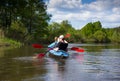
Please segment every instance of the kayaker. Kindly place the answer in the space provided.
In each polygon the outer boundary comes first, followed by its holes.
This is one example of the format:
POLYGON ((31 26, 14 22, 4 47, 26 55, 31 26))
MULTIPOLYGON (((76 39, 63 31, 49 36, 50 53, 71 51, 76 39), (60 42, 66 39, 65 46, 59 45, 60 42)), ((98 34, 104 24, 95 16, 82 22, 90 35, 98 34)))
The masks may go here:
POLYGON ((49 45, 48 44, 48 48, 52 49, 56 47, 58 43, 58 37, 55 37, 54 39, 55 41, 49 45))
POLYGON ((69 43, 65 40, 64 35, 60 35, 58 39, 58 45, 57 43, 56 48, 53 49, 57 51, 58 50, 68 51, 67 50, 68 44, 69 43))
POLYGON ((55 42, 54 49, 56 47, 59 41, 58 42, 58 37, 56 37, 54 38, 55 42))

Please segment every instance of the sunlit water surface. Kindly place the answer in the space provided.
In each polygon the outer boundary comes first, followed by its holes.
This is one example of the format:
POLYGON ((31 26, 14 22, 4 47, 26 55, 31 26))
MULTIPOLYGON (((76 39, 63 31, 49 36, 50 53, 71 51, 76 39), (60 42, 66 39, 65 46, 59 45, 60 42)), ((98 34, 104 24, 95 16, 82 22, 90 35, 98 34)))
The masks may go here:
POLYGON ((31 46, 26 46, 19 48, 14 49, 6 48, 0 48, 0 81, 120 81, 120 45, 106 44, 70 44, 69 47, 70 48, 74 46, 84 48, 85 52, 78 52, 70 50, 68 51, 70 55, 68 59, 64 59, 47 57, 42 58, 38 59, 33 58, 34 54, 43 53, 45 53, 46 48, 44 49, 38 49, 34 48, 31 46))

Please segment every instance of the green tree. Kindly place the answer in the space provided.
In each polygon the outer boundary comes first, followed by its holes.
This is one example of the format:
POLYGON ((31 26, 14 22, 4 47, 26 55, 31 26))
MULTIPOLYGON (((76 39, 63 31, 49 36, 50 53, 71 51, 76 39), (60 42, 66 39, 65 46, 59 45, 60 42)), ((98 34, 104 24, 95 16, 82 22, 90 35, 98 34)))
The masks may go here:
POLYGON ((91 22, 85 25, 80 31, 81 35, 82 35, 82 39, 86 42, 94 42, 95 41, 94 37, 94 33, 97 31, 102 29, 102 26, 100 21, 95 22, 91 23, 91 22))
POLYGON ((82 35, 86 38, 87 38, 93 34, 93 24, 91 23, 89 23, 85 25, 81 30, 82 35))
POLYGON ((95 38, 97 42, 102 42, 100 43, 105 42, 106 42, 106 33, 101 30, 99 30, 94 33, 94 38, 95 38))
MULTIPOLYGON (((17 21, 21 21, 26 28, 28 32, 27 31, 28 38, 35 40, 41 40, 45 38, 44 36, 46 36, 45 31, 46 33, 46 29, 48 25, 48 23, 50 19, 51 15, 46 12, 47 8, 47 6, 43 0, 1 0, 0 3, 0 28, 4 29, 5 30, 9 29, 11 26, 11 24, 17 21)), ((9 35, 8 33, 7 35, 9 35)))
POLYGON ((94 25, 93 32, 94 33, 98 30, 102 29, 102 26, 100 21, 96 21, 98 22, 93 22, 93 27, 94 25))
POLYGON ((111 41, 115 43, 120 43, 120 33, 116 31, 114 31, 112 37, 111 41))
POLYGON ((52 39, 60 34, 59 29, 60 31, 60 24, 59 24, 55 22, 54 22, 50 24, 49 25, 47 28, 47 40, 50 42, 54 40, 52 39))
MULTIPOLYGON (((64 20, 60 23, 53 22, 53 23, 49 25, 47 31, 48 29, 47 33, 48 31, 48 38, 49 42, 53 41, 53 38, 62 34, 65 35, 68 33, 71 34, 71 35, 72 36, 66 40, 71 41, 71 38, 73 35, 73 33, 75 30, 67 20, 64 20), (52 39, 51 40, 51 38, 52 38, 52 39)), ((75 33, 76 33, 76 32, 75 31, 75 33)), ((72 40, 73 40, 73 39, 72 38, 72 40)))
POLYGON ((25 37, 27 32, 27 30, 23 23, 20 21, 16 21, 12 23, 10 28, 8 29, 6 33, 8 37, 14 39, 18 41, 24 42, 25 37))

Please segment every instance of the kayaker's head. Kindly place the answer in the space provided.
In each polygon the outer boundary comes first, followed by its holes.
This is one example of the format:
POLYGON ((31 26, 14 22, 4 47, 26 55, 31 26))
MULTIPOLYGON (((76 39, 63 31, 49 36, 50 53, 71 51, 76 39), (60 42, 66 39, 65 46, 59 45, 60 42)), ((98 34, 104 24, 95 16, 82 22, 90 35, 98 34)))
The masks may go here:
POLYGON ((54 40, 57 41, 58 41, 58 37, 55 37, 54 40))
POLYGON ((59 38, 62 39, 64 38, 64 35, 60 35, 59 38))
POLYGON ((64 39, 64 35, 60 35, 59 37, 59 41, 63 41, 64 39))

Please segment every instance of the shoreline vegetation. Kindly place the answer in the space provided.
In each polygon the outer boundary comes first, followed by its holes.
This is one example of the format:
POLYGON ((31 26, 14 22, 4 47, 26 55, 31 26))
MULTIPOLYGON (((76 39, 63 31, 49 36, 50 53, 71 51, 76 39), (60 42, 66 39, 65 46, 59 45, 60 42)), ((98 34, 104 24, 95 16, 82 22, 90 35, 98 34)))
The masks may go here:
POLYGON ((13 29, 10 27, 11 29, 4 30, 0 28, 0 47, 14 47, 14 48, 29 44, 36 43, 44 44, 48 44, 54 41, 54 37, 56 37, 56 35, 60 36, 58 35, 62 34, 64 35, 68 33, 71 35, 68 39, 67 37, 68 42, 73 43, 96 43, 100 44, 99 43, 103 44, 105 43, 120 44, 120 27, 110 28, 102 28, 101 22, 99 21, 91 23, 91 22, 86 24, 82 29, 77 29, 77 30, 72 27, 68 22, 67 20, 65 21, 64 21, 59 24, 55 22, 51 24, 48 25, 47 28, 46 32, 37 32, 29 34, 30 33, 24 34, 24 30, 26 29, 22 28, 20 32, 20 29, 18 29, 23 27, 19 26, 19 23, 15 23, 14 22, 15 26, 10 25, 14 28, 13 29), (42 34, 43 36, 39 35, 42 34), (18 28, 17 30, 15 29, 18 28))
POLYGON ((0 47, 8 47, 15 48, 23 46, 23 44, 17 41, 11 39, 5 38, 0 38, 0 47))

